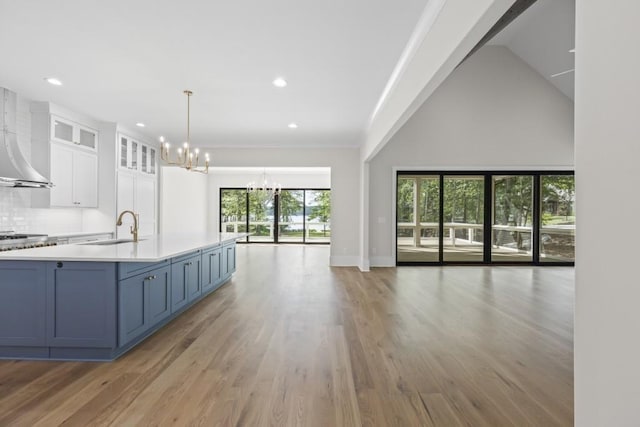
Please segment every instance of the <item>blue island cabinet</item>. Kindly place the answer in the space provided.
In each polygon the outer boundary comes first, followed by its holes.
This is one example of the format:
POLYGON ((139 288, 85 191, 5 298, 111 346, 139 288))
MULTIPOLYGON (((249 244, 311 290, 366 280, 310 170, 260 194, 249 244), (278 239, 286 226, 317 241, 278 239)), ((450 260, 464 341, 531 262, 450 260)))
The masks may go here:
POLYGON ((171 315, 171 273, 170 266, 165 266, 121 280, 119 284, 119 321, 118 344, 121 347, 125 346, 171 315))
POLYGON ((113 349, 116 345, 115 335, 116 325, 116 264, 100 262, 49 262, 47 268, 47 344, 51 350, 50 356, 62 358, 75 357, 83 352, 90 358, 96 349, 113 349), (85 351, 78 351, 80 347, 85 351))
POLYGON ((32 261, 26 260, 0 261, 0 358, 23 359, 86 360, 106 361, 115 359, 125 353, 227 281, 236 268, 235 241, 222 245, 209 246, 177 257, 154 262, 32 261))
POLYGON ((202 290, 203 294, 213 291, 222 284, 222 248, 217 247, 209 249, 203 251, 201 264, 202 270, 201 276, 202 284, 202 290))
POLYGON ((177 258, 171 262, 172 279, 171 277, 172 313, 178 312, 201 295, 201 271, 200 267, 201 261, 201 253, 199 251, 177 258))
POLYGON ((48 350, 46 346, 46 264, 41 262, 22 262, 2 261, 0 265, 0 346, 5 357, 39 357, 48 356, 48 350))

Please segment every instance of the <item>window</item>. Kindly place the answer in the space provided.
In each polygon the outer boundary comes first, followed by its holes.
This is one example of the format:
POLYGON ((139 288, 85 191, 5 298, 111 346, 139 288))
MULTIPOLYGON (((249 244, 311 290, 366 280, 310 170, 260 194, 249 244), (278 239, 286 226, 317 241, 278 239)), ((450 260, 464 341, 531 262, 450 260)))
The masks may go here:
POLYGON ((575 258, 575 219, 574 202, 575 196, 573 172, 476 172, 403 172, 397 172, 396 201, 396 261, 398 265, 423 264, 498 263, 502 264, 523 263, 538 265, 560 264, 571 265, 575 258))
POLYGON ((253 233, 247 238, 247 242, 290 243, 330 243, 331 229, 330 223, 331 203, 330 190, 322 189, 282 189, 281 194, 272 198, 266 193, 258 191, 247 194, 246 189, 232 188, 222 188, 220 192, 220 231, 225 232, 246 232, 253 233))

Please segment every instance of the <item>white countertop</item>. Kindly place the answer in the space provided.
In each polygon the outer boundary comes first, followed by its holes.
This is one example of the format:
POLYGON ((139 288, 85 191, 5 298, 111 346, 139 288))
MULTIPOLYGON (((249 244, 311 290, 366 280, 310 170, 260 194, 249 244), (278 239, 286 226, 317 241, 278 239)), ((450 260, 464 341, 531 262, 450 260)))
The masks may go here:
POLYGON ((126 262, 156 262, 186 254, 196 250, 236 240, 247 236, 247 233, 201 233, 197 234, 159 235, 148 237, 142 237, 138 243, 129 242, 110 245, 99 245, 82 243, 8 251, 0 253, 0 260, 45 261, 126 262))

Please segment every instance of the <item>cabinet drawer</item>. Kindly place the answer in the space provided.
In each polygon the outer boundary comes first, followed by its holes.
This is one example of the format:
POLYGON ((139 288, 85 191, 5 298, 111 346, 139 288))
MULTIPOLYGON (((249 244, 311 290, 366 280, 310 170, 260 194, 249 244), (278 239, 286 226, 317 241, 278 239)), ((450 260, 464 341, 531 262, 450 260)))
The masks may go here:
POLYGON ((164 261, 149 263, 141 262, 137 262, 119 263, 118 270, 118 278, 119 280, 151 270, 165 266, 169 265, 169 260, 162 260, 164 261))

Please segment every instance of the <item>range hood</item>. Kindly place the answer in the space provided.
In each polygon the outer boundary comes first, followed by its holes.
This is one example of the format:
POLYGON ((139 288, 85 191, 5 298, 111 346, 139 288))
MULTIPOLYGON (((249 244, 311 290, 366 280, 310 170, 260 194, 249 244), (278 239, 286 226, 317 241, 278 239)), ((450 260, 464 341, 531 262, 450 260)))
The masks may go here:
POLYGON ((52 183, 36 171, 27 161, 23 155, 18 145, 17 132, 17 97, 16 93, 4 88, 0 88, 0 186, 7 187, 40 188, 48 188, 52 187, 52 183))

